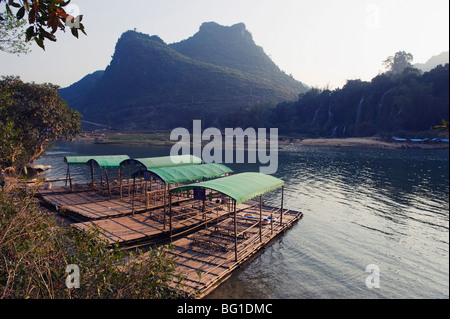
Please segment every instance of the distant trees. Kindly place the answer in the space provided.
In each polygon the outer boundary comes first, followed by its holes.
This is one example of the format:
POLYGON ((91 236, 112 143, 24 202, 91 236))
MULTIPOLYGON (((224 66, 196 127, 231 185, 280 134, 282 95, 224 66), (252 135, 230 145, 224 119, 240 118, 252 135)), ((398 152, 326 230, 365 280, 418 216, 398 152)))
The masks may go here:
POLYGON ((385 66, 388 73, 396 74, 394 75, 400 74, 407 68, 412 66, 411 62, 413 61, 413 56, 411 53, 407 53, 404 51, 398 51, 400 52, 396 52, 394 56, 389 56, 383 63, 385 66))
POLYGON ((58 95, 58 87, 52 84, 23 83, 18 77, 2 77, 0 81, 0 165, 10 171, 17 172, 31 163, 42 154, 47 143, 62 138, 70 139, 81 131, 80 124, 81 115, 77 112, 70 109, 65 101, 58 95))
MULTIPOLYGON (((307 92, 300 95, 298 101, 281 103, 270 110, 267 117, 266 127, 278 127, 280 134, 298 134, 306 136, 333 136, 338 137, 361 136, 372 136, 376 134, 388 135, 400 130, 414 134, 421 132, 427 132, 433 134, 432 128, 440 123, 442 118, 449 119, 449 64, 445 66, 439 66, 432 70, 423 74, 417 69, 408 66, 399 75, 389 71, 374 78, 369 82, 358 80, 350 80, 341 88, 331 91, 326 89, 322 90, 314 88, 307 92)), ((245 118, 249 112, 240 116, 245 118)))
POLYGON ((13 54, 29 53, 29 47, 24 41, 26 20, 17 20, 17 18, 11 15, 4 13, 0 13, 0 51, 13 54))

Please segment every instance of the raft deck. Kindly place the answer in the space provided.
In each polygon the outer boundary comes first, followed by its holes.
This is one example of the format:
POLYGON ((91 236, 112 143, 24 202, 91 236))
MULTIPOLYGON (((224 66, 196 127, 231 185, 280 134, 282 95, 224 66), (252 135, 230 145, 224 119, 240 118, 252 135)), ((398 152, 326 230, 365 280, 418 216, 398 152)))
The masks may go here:
POLYGON ((251 219, 245 216, 246 214, 259 215, 259 207, 254 207, 243 210, 237 214, 237 226, 238 230, 237 241, 237 260, 235 253, 234 223, 231 217, 205 229, 173 242, 172 249, 167 248, 166 251, 169 256, 173 256, 177 266, 175 275, 184 278, 179 283, 177 278, 172 285, 185 292, 187 296, 194 298, 202 298, 208 294, 214 289, 237 268, 253 257, 259 250, 268 245, 271 241, 290 227, 304 215, 300 212, 283 210, 283 217, 281 223, 280 214, 281 210, 276 210, 271 207, 263 206, 262 211, 264 217, 272 215, 274 219, 273 223, 262 224, 260 233, 259 218, 251 219))
MULTIPOLYGON (((154 191, 148 192, 145 198, 141 195, 133 197, 133 195, 121 198, 119 195, 111 195, 107 192, 97 190, 95 191, 65 192, 51 192, 51 190, 43 191, 39 193, 41 200, 47 205, 57 209, 60 213, 77 221, 83 221, 96 220, 130 215, 135 213, 139 213, 164 207, 168 201, 166 195, 166 203, 164 200, 164 190, 159 189, 154 191)), ((180 197, 175 197, 173 203, 177 203, 188 200, 188 198, 180 197)))
MULTIPOLYGON (((71 225, 79 230, 85 231, 91 228, 98 227, 100 231, 99 237, 107 241, 111 244, 119 243, 119 245, 126 246, 134 245, 135 246, 145 245, 151 242, 169 239, 170 236, 177 236, 181 235, 186 231, 191 231, 196 228, 214 223, 228 216, 230 213, 226 205, 213 202, 207 202, 205 208, 205 212, 202 212, 199 204, 194 201, 186 201, 172 207, 172 234, 170 234, 170 229, 168 211, 164 212, 164 207, 154 210, 129 216, 120 217, 84 222, 71 225)), ((251 203, 238 205, 237 209, 243 210, 257 204, 253 202, 251 203)))

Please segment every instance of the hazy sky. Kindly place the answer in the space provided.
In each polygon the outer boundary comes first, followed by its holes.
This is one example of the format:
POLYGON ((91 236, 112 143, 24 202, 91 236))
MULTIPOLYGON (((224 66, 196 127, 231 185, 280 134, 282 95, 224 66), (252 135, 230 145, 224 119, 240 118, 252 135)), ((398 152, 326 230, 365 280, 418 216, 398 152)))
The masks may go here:
POLYGON ((349 79, 370 80, 383 70, 382 61, 399 50, 413 53, 415 63, 423 63, 431 57, 449 49, 449 0, 256 0, 78 0, 72 0, 68 13, 85 15, 83 20, 88 36, 81 35, 78 40, 68 32, 57 32, 58 43, 46 42, 46 52, 42 51, 36 44, 32 45, 32 53, 20 57, 0 52, 0 75, 19 75, 24 81, 51 82, 64 87, 76 82, 89 73, 107 68, 116 43, 122 32, 134 28, 143 33, 160 36, 166 43, 178 42, 195 34, 202 23, 212 21, 228 26, 241 22, 245 23, 257 45, 262 46, 265 51, 282 70, 310 86, 337 88, 342 86, 349 79))

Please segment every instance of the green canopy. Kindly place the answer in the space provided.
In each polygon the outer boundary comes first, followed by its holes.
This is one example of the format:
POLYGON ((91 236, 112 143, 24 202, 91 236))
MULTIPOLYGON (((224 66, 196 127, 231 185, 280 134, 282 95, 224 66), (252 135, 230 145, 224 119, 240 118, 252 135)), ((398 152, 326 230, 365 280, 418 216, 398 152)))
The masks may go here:
POLYGON ((284 181, 281 180, 272 176, 259 173, 243 173, 199 183, 184 186, 173 189, 172 192, 178 192, 198 188, 202 188, 214 190, 228 196, 236 201, 236 204, 240 204, 248 200, 278 188, 284 185, 284 181))
POLYGON ((225 174, 229 174, 234 172, 230 168, 224 165, 215 163, 199 165, 189 165, 169 167, 155 168, 147 170, 142 170, 135 173, 133 177, 139 176, 143 176, 147 181, 151 175, 155 176, 165 182, 165 184, 170 184, 186 182, 190 182, 198 180, 206 179, 210 179, 219 177, 225 174))
POLYGON ((66 156, 68 157, 64 157, 64 162, 68 164, 69 165, 86 165, 89 160, 93 158, 93 156, 66 156))
POLYGON ((92 156, 87 163, 89 165, 96 165, 102 168, 116 168, 120 167, 120 163, 124 161, 125 160, 131 158, 127 155, 112 155, 110 156, 92 156))
POLYGON ((180 156, 166 156, 162 157, 140 158, 126 159, 119 164, 122 166, 133 165, 137 165, 141 166, 145 169, 149 170, 155 168, 168 167, 188 165, 196 165, 204 163, 200 158, 192 155, 182 155, 180 156))

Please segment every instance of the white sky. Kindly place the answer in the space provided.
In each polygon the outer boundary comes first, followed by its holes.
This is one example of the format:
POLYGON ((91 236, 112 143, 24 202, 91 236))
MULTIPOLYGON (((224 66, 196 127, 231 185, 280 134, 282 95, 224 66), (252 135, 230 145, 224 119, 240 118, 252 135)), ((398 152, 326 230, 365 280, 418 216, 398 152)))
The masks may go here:
POLYGON ((202 23, 212 21, 228 26, 241 22, 245 23, 257 45, 262 46, 265 51, 282 70, 308 85, 322 88, 328 86, 333 89, 341 86, 349 79, 360 79, 369 81, 383 69, 382 61, 397 51, 406 51, 413 54, 415 63, 424 63, 432 56, 449 50, 449 0, 222 0, 72 0, 68 12, 74 14, 84 14, 83 20, 88 36, 81 35, 78 40, 68 32, 57 32, 58 43, 46 42, 46 52, 42 51, 36 44, 31 45, 33 50, 29 55, 14 56, 0 51, 0 75, 19 75, 24 81, 40 83, 49 82, 65 87, 79 80, 87 74, 108 67, 116 43, 121 34, 127 30, 136 28, 141 32, 161 37, 166 43, 178 42, 195 34, 202 23))

